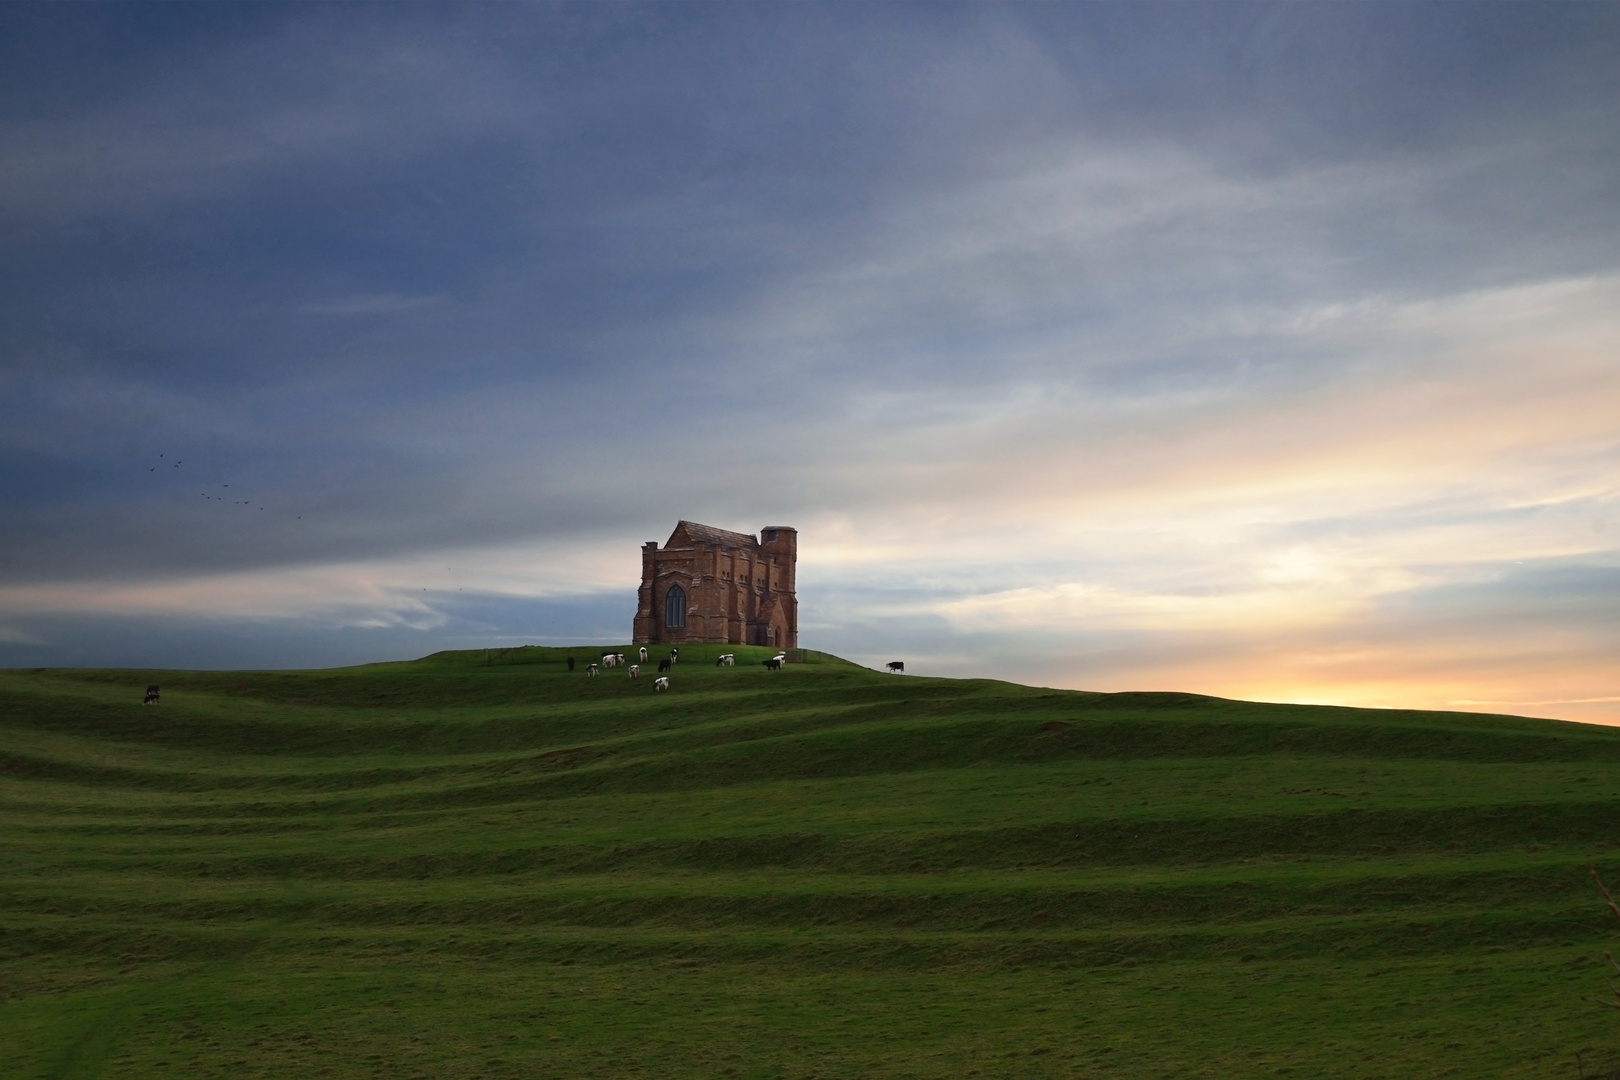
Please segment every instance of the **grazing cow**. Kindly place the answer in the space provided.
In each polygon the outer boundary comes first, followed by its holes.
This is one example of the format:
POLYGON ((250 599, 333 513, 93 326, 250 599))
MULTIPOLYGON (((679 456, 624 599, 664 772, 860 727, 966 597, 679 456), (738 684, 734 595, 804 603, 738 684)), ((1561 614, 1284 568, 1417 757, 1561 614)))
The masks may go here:
POLYGON ((716 667, 730 667, 735 665, 735 654, 721 654, 716 661, 716 667))
POLYGON ((659 677, 655 679, 654 686, 655 692, 662 692, 670 689, 670 681, 668 677, 659 677))
POLYGON ((773 658, 785 662, 787 655, 785 652, 778 652, 773 658))
POLYGON ((765 667, 769 670, 780 670, 782 666, 782 659, 777 657, 773 657, 762 662, 765 667))
POLYGON ((669 658, 665 658, 659 661, 657 669, 659 673, 667 672, 671 669, 673 661, 669 658))
POLYGON ((592 663, 588 665, 587 664, 586 673, 588 677, 595 677, 598 673, 598 664, 592 663))
POLYGON ((147 705, 156 704, 160 702, 160 697, 159 686, 156 684, 150 684, 146 690, 143 703, 147 705))
POLYGON ((644 646, 639 649, 639 661, 642 663, 647 663, 649 659, 649 650, 644 646))
POLYGON ((904 663, 899 661, 893 661, 886 664, 889 673, 904 673, 904 663))
POLYGON ((613 667, 617 665, 618 661, 618 655, 614 653, 604 653, 601 659, 601 665, 604 667, 613 667))
POLYGON ((571 672, 575 670, 575 657, 569 656, 566 661, 568 671, 571 672))
POLYGON ((628 666, 628 677, 631 679, 636 679, 639 675, 639 665, 633 665, 628 666))
POLYGON ((615 656, 615 664, 622 665, 626 663, 626 655, 618 652, 615 656))
POLYGON ((672 664, 678 661, 678 648, 672 648, 670 652, 670 660, 672 664))

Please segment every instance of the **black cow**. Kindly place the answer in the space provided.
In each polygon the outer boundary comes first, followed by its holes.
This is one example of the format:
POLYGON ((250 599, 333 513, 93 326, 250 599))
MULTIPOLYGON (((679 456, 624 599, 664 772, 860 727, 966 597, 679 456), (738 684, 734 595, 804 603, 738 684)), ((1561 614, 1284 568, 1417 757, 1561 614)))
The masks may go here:
POLYGON ((761 662, 769 670, 780 670, 783 662, 781 658, 774 657, 761 662))
POLYGON ((657 670, 660 673, 668 672, 671 668, 674 661, 673 658, 664 658, 659 662, 657 670))
POLYGON ((894 661, 887 664, 887 668, 890 673, 904 673, 904 663, 899 661, 894 661))
POLYGON ((151 684, 147 687, 143 704, 155 704, 160 702, 160 689, 158 684, 151 684))
POLYGON ((575 670, 576 662, 574 657, 570 656, 566 659, 567 670, 571 672, 575 670))

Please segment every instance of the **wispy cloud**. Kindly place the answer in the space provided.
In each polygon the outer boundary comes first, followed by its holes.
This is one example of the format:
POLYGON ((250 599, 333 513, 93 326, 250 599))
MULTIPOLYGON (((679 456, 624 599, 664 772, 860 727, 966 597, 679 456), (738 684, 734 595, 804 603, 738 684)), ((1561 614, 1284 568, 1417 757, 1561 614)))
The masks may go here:
MULTIPOLYGON (((638 547, 684 516, 745 528, 783 519, 801 528, 804 623, 815 644, 878 660, 899 649, 930 671, 1004 675, 1105 689, 1164 685, 1241 696, 1441 707, 1502 701, 1581 719, 1612 719, 1614 622, 1604 615, 1620 534, 1620 220, 1611 56, 1620 25, 1586 8, 1528 20, 1512 9, 1424 8, 1395 28, 1374 8, 1187 9, 1182 20, 1143 20, 1138 7, 783 9, 286 8, 243 17, 199 13, 192 31, 126 55, 122 35, 54 35, 0 93, 0 255, 14 267, 0 300, 0 603, 16 650, 104 648, 95 619, 241 628, 242 642, 314 625, 391 642, 566 632, 534 611, 574 612, 595 636, 635 585, 638 547)), ((54 9, 48 19, 126 19, 125 9, 54 9)))

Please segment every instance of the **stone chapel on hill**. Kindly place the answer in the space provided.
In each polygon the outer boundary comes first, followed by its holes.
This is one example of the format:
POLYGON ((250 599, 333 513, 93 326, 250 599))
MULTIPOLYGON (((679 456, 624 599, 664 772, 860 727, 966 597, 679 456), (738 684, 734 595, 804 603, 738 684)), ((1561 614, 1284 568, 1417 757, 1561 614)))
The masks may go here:
POLYGON ((645 543, 642 550, 642 576, 632 638, 636 644, 667 643, 759 644, 787 649, 797 647, 797 606, 795 588, 797 530, 788 527, 766 526, 757 537, 681 520, 661 550, 655 540, 645 543))

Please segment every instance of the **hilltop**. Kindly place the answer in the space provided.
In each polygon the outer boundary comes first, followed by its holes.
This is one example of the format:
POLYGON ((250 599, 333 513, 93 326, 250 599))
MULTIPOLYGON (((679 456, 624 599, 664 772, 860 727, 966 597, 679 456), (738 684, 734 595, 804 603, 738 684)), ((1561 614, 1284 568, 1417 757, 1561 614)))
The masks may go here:
POLYGON ((1588 862, 1620 869, 1620 730, 1514 717, 1257 704, 1175 693, 1098 694, 876 673, 825 654, 767 672, 764 647, 685 646, 668 695, 610 668, 591 680, 582 668, 601 648, 452 651, 409 662, 317 671, 209 672, 50 669, 0 671, 0 1034, 9 1077, 506 1076, 1370 1076, 1417 1075, 1565 1076, 1620 1045, 1620 1019, 1602 1008, 1602 952, 1619 931, 1586 875, 1588 862), (162 684, 161 705, 140 705, 147 682, 162 684))

